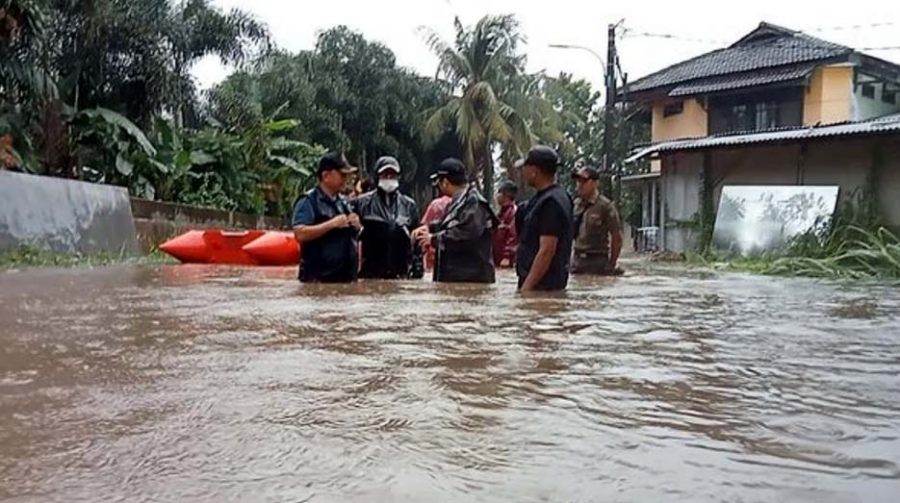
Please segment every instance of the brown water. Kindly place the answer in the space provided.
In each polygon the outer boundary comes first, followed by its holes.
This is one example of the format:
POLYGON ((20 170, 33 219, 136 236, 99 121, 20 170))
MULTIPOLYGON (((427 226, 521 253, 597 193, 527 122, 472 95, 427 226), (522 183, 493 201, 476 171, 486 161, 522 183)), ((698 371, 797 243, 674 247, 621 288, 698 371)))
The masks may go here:
POLYGON ((576 280, 567 296, 521 299, 509 275, 494 287, 435 285, 425 282, 322 287, 297 285, 293 270, 168 266, 0 273, 0 500, 17 502, 140 501, 283 501, 287 502, 426 501, 691 501, 900 502, 900 289, 730 275, 677 272, 640 272, 615 280, 576 280))

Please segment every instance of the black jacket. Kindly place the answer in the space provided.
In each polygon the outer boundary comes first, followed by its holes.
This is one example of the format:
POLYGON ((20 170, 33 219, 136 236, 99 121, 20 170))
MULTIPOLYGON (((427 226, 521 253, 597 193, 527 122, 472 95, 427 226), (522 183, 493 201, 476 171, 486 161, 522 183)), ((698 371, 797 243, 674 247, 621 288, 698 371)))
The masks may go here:
POLYGON ((359 197, 352 205, 362 221, 363 229, 360 238, 362 245, 362 265, 359 277, 375 279, 392 279, 421 278, 424 274, 421 248, 411 238, 411 231, 418 225, 419 219, 415 200, 398 192, 389 195, 380 189, 376 189, 359 197))
POLYGON ((487 200, 471 185, 463 192, 457 195, 450 204, 443 220, 432 225, 430 231, 434 235, 433 242, 436 253, 436 262, 434 270, 434 281, 443 282, 458 282, 491 283, 495 282, 495 271, 493 262, 492 243, 493 232, 500 222, 487 200))

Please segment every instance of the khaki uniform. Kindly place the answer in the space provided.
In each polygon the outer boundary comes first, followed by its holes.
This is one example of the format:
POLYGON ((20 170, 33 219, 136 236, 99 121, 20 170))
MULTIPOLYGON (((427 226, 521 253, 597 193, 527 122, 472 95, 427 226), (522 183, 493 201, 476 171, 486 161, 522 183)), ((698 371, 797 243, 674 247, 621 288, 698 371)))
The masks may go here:
POLYGON ((610 270, 609 258, 610 254, 610 239, 611 233, 621 232, 621 225, 617 209, 610 200, 598 193, 592 198, 586 199, 578 198, 575 203, 575 224, 576 238, 574 244, 574 251, 572 272, 576 274, 608 274, 610 270))

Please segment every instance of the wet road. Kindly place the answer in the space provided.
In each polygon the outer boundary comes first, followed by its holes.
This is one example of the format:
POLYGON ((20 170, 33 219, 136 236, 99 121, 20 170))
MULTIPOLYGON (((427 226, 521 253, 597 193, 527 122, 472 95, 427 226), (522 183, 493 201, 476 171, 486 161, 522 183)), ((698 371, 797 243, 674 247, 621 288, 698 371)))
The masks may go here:
POLYGON ((292 270, 166 266, 0 273, 0 502, 144 501, 271 501, 275 502, 440 501, 530 502, 645 501, 725 501, 894 502, 900 500, 900 289, 670 270, 605 280, 576 280, 566 296, 521 299, 510 275, 493 287, 434 285, 428 282, 317 286, 298 286, 292 270))

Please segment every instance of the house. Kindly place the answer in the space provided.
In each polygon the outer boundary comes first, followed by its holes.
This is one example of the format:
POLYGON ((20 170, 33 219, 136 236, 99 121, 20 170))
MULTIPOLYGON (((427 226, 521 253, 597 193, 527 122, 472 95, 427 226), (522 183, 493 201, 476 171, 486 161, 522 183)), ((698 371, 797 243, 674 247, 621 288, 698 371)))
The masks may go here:
POLYGON ((630 83, 618 97, 652 111, 652 144, 636 151, 626 163, 650 158, 649 171, 623 178, 623 183, 638 189, 642 197, 642 229, 653 234, 657 246, 673 251, 688 251, 699 244, 703 224, 712 221, 723 185, 838 185, 843 201, 865 192, 876 199, 883 219, 890 226, 900 228, 900 65, 800 32, 764 23, 730 46, 691 58, 630 83))

